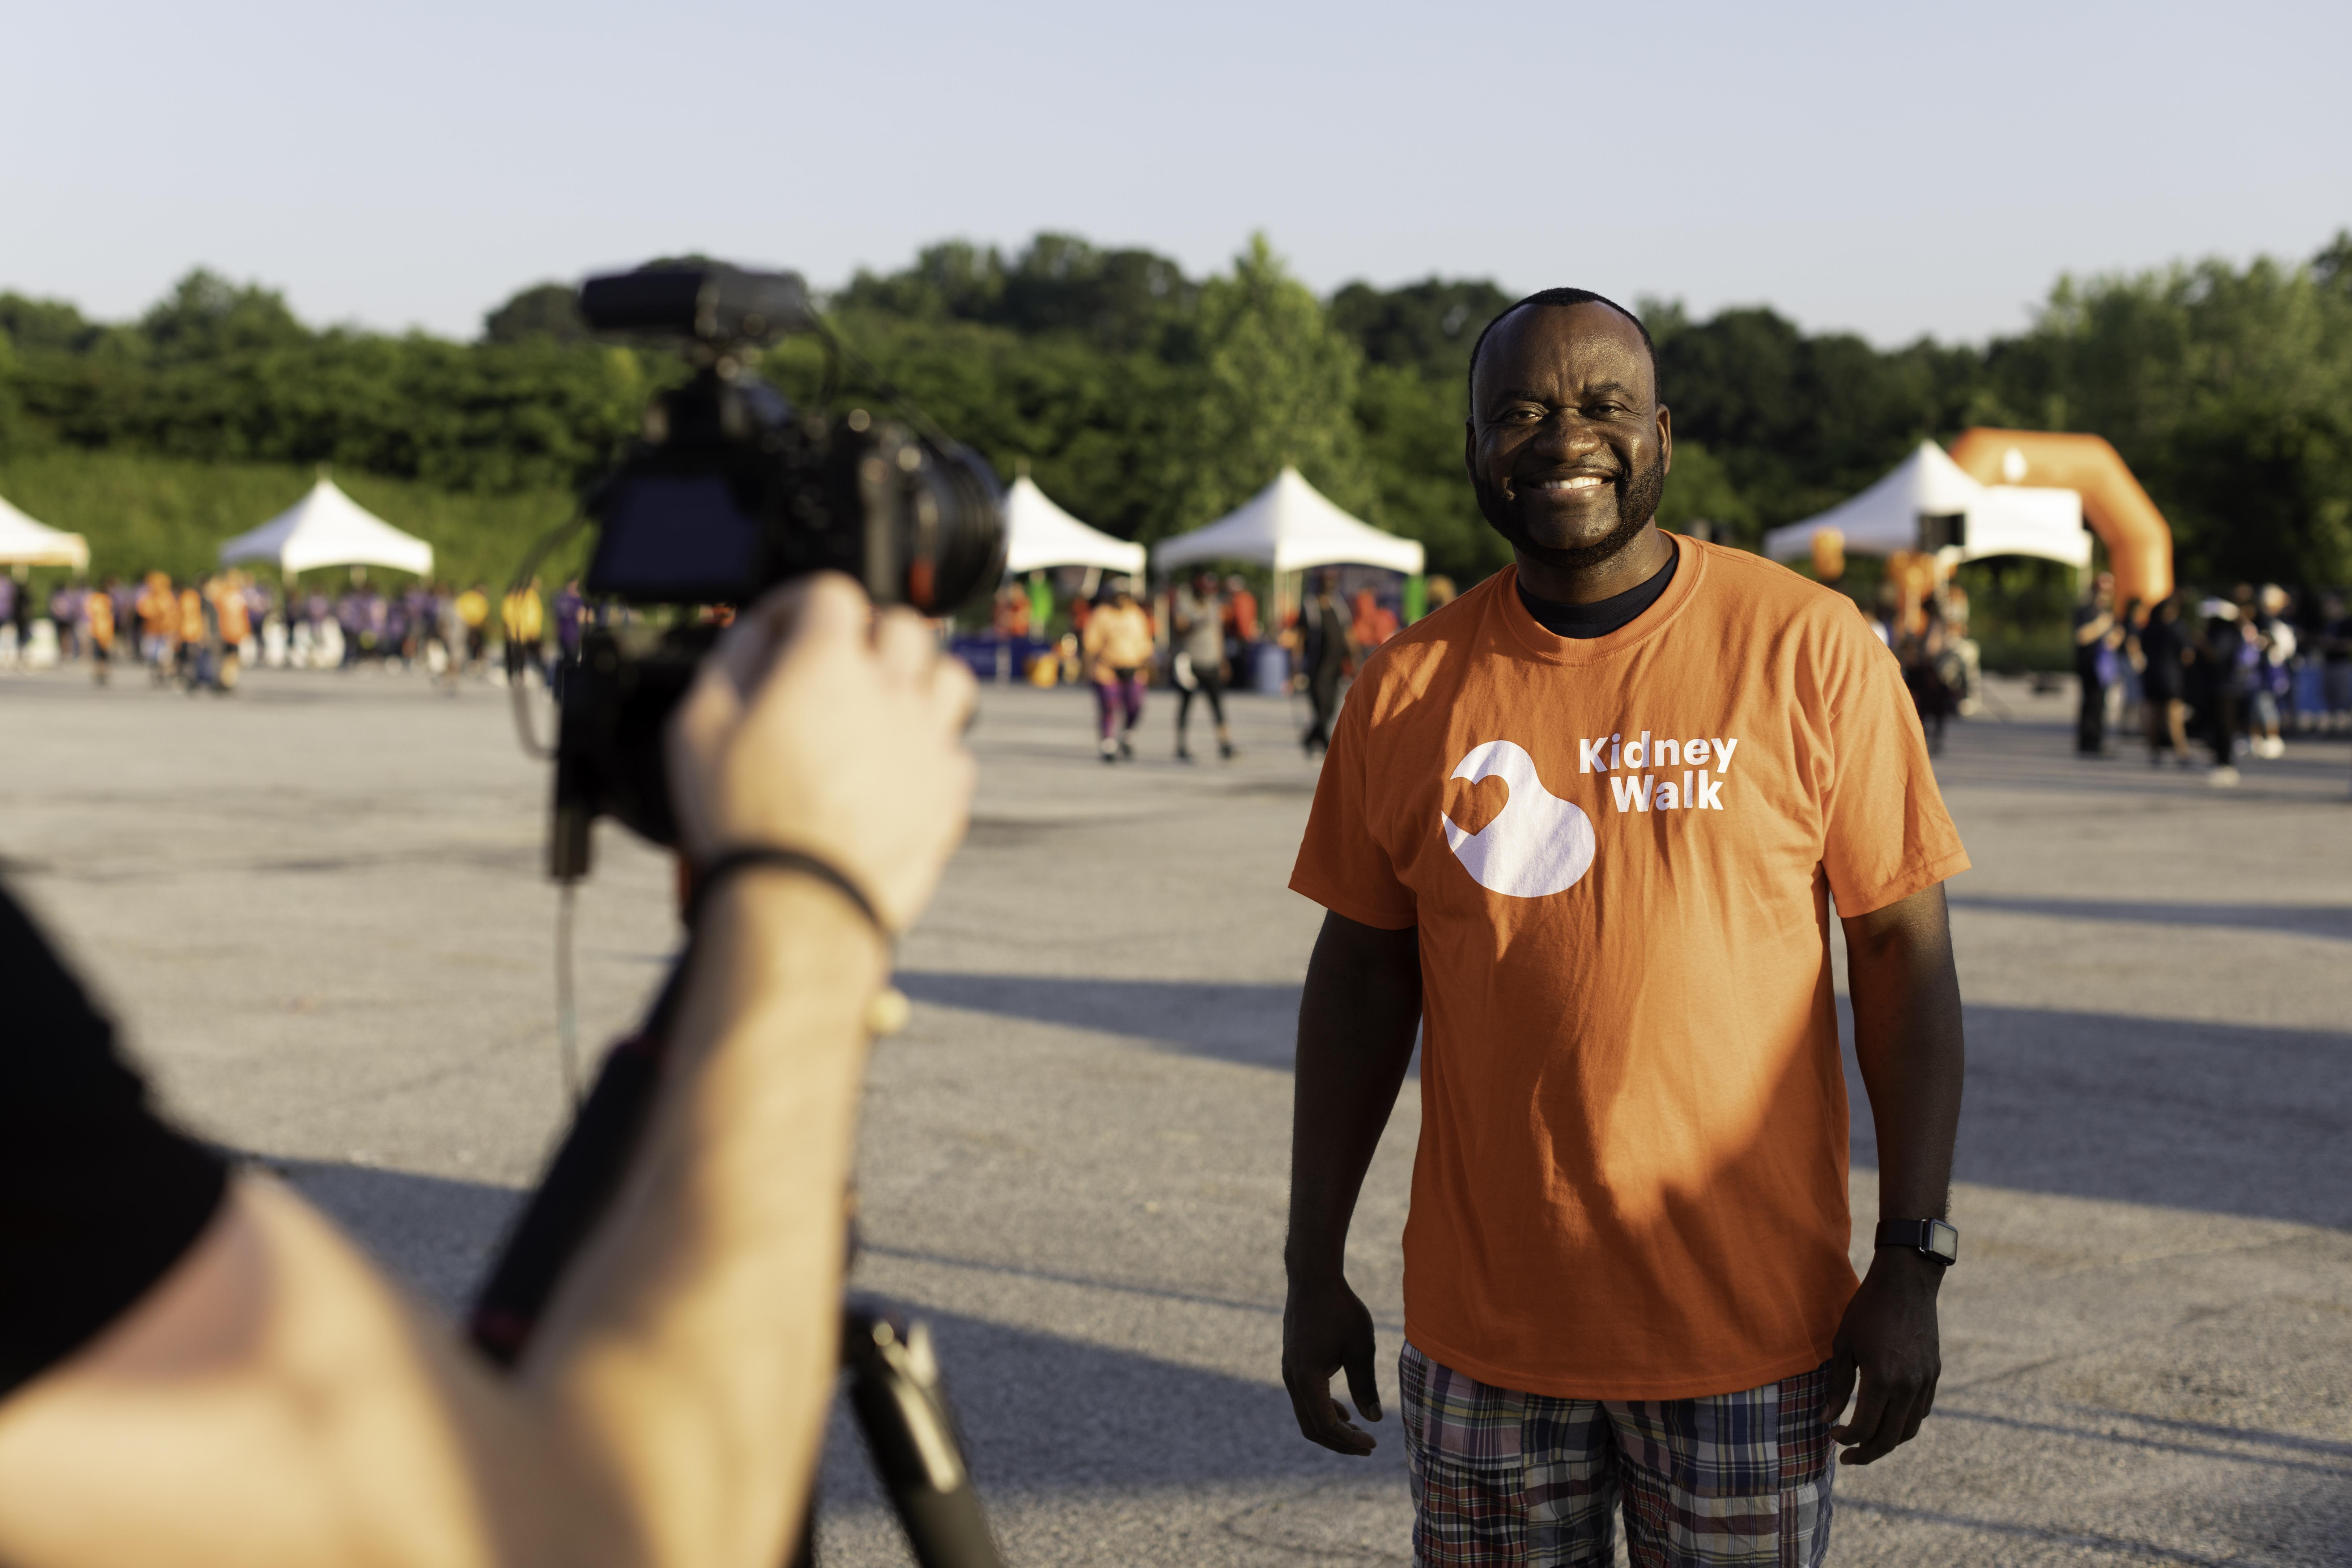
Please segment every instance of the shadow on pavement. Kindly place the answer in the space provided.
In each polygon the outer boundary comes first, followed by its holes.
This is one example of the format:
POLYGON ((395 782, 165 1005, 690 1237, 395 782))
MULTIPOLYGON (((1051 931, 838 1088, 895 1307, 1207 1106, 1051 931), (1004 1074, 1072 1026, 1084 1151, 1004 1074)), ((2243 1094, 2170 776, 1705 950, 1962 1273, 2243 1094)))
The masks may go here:
MULTIPOLYGON (((1293 1475, 1360 1475, 1364 1470, 1299 1438, 1286 1394, 1272 1379, 1254 1381, 953 1313, 915 1309, 931 1328, 982 1488, 1008 1493, 1156 1486, 1293 1475)), ((254 1162, 278 1174, 338 1221, 394 1273, 454 1314, 467 1301, 522 1194, 503 1186, 325 1163, 270 1160, 254 1162)), ((871 1494, 862 1450, 845 1422, 837 1420, 828 1459, 828 1490, 844 1499, 871 1494)), ((1385 1455, 1401 1442, 1392 1413, 1374 1428, 1385 1455)), ((1382 1342, 1393 1353, 1392 1329, 1382 1342)))
MULTIPOLYGON (((2185 1022, 2055 1010, 1971 1005, 1967 1010, 1969 1066, 1956 1175, 1983 1184, 2352 1228, 2352 1034, 2185 1022)), ((919 1001, 1129 1037, 1190 1054, 1281 1069, 1290 1066, 1298 991, 1295 985, 1055 979, 913 972, 898 976, 903 990, 919 1001)), ((2347 918, 2333 908, 2111 906, 2305 921, 2304 931, 2347 918)), ((1849 1047, 1849 1089, 1853 1107, 1853 1161, 1876 1165, 1875 1134, 1849 1047)))
MULTIPOLYGON (((913 1313, 929 1324, 982 1497, 1104 1489, 1122 1493, 1164 1486, 1297 1476, 1355 1476, 1371 1468, 1316 1447, 1301 1436, 1286 1394, 1268 1366, 1266 1382, 1249 1380, 1028 1330, 922 1308, 913 1313)), ((827 1450, 826 1491, 838 1500, 874 1495, 861 1445, 837 1417, 827 1450)), ((1370 1428, 1381 1446, 1374 1462, 1393 1459, 1402 1442, 1395 1411, 1370 1428)), ((1383 1336, 1383 1354, 1394 1356, 1394 1339, 1383 1336)))
POLYGON ((2278 931, 2352 942, 2352 906, 2228 905, 2179 902, 2041 899, 1953 894, 1948 900, 1952 908, 2022 914, 2071 920, 2278 931))
MULTIPOLYGON (((1982 1184, 2352 1228, 2352 1034, 2167 1020, 2042 1009, 1970 1005, 1966 1010, 1969 1063, 1956 1175, 1982 1184)), ((919 972, 900 973, 898 984, 916 1001, 1108 1033, 1210 1058, 1288 1069, 1299 991, 1296 985, 1058 979, 919 972)), ((2333 908, 2089 905, 2305 923, 2293 928, 2336 935, 2347 915, 2333 908)), ((1842 997, 1856 1164, 1875 1166, 1876 1146, 1866 1097, 1851 1060, 1851 1024, 1842 997)))
MULTIPOLYGON (((2198 1023, 2041 1009, 1970 1005, 1966 1010, 1968 1070, 1955 1175, 1982 1184, 2352 1229, 2352 1034, 2198 1023)), ((1874 1168, 1878 1156, 1867 1100, 1852 1058, 1850 1018, 1840 998, 1853 1112, 1852 1160, 1874 1168)))
POLYGON ((2066 1550, 2070 1555, 2084 1553, 2111 1554, 2125 1561, 2194 1565, 2198 1568, 2229 1568, 2226 1561, 2195 1552, 2177 1550, 2130 1538, 2089 1531, 2063 1531, 1944 1510, 1905 1506, 1873 1500, 1840 1496, 1835 1508, 1906 1522, 1941 1526, 1977 1536, 2010 1540, 2027 1545, 2066 1550))
POLYGON ((1291 984, 1238 984, 1072 979, 901 970, 894 982, 910 999, 919 1002, 1123 1036, 1210 1058, 1287 1070, 1292 1065, 1300 987, 1291 984))

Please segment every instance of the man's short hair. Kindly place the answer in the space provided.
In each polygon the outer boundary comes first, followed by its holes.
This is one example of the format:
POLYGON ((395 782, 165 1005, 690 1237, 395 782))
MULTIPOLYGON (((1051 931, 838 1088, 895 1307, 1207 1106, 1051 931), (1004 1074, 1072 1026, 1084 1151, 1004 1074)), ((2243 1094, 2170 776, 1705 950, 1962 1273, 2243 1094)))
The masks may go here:
POLYGON ((1657 375, 1656 345, 1643 321, 1633 312, 1607 297, 1587 289, 1562 287, 1544 289, 1521 299, 1491 319, 1475 342, 1465 384, 1475 415, 1475 374, 1485 342, 1496 326, 1522 309, 1532 306, 1566 307, 1587 303, 1597 303, 1621 314, 1636 327, 1652 363, 1654 393, 1657 375))

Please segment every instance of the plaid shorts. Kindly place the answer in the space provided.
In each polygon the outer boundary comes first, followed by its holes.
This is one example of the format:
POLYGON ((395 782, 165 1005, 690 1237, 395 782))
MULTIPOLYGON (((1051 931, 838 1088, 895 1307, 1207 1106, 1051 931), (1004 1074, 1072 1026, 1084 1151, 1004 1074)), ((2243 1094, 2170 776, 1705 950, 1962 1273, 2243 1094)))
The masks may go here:
POLYGON ((1827 1554, 1832 1511, 1832 1442, 1817 1411, 1826 1393, 1827 1366, 1742 1393, 1658 1402, 1591 1401, 1497 1389, 1430 1360, 1408 1342, 1401 1356, 1402 1418, 1415 1510, 1413 1543, 1415 1568, 1507 1564, 1536 1568, 1605 1568, 1613 1561, 1615 1520, 1621 1500, 1634 1568, 1818 1568, 1827 1554))

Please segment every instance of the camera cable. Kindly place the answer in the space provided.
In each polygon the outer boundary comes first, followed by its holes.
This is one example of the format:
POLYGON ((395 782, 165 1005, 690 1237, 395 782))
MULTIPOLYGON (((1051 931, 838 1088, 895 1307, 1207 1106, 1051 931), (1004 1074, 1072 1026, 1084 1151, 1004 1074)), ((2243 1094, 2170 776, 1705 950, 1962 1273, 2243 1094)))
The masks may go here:
POLYGON ((559 883, 555 936, 554 982, 560 1070, 565 1095, 576 1114, 583 1094, 578 1057, 576 988, 574 957, 577 880, 566 879, 559 883))

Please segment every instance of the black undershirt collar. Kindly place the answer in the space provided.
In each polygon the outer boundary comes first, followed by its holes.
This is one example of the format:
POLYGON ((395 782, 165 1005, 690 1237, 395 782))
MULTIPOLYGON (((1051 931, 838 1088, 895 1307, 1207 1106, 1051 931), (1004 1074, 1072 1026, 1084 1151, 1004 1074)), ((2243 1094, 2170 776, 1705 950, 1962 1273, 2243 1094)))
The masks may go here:
POLYGON ((1665 563, 1651 577, 1635 587, 1600 601, 1580 605, 1562 605, 1531 595, 1521 578, 1516 584, 1519 599, 1532 616, 1547 630, 1563 637, 1589 639, 1608 635, 1633 622, 1661 596, 1669 584, 1679 562, 1680 549, 1671 548, 1665 563))

